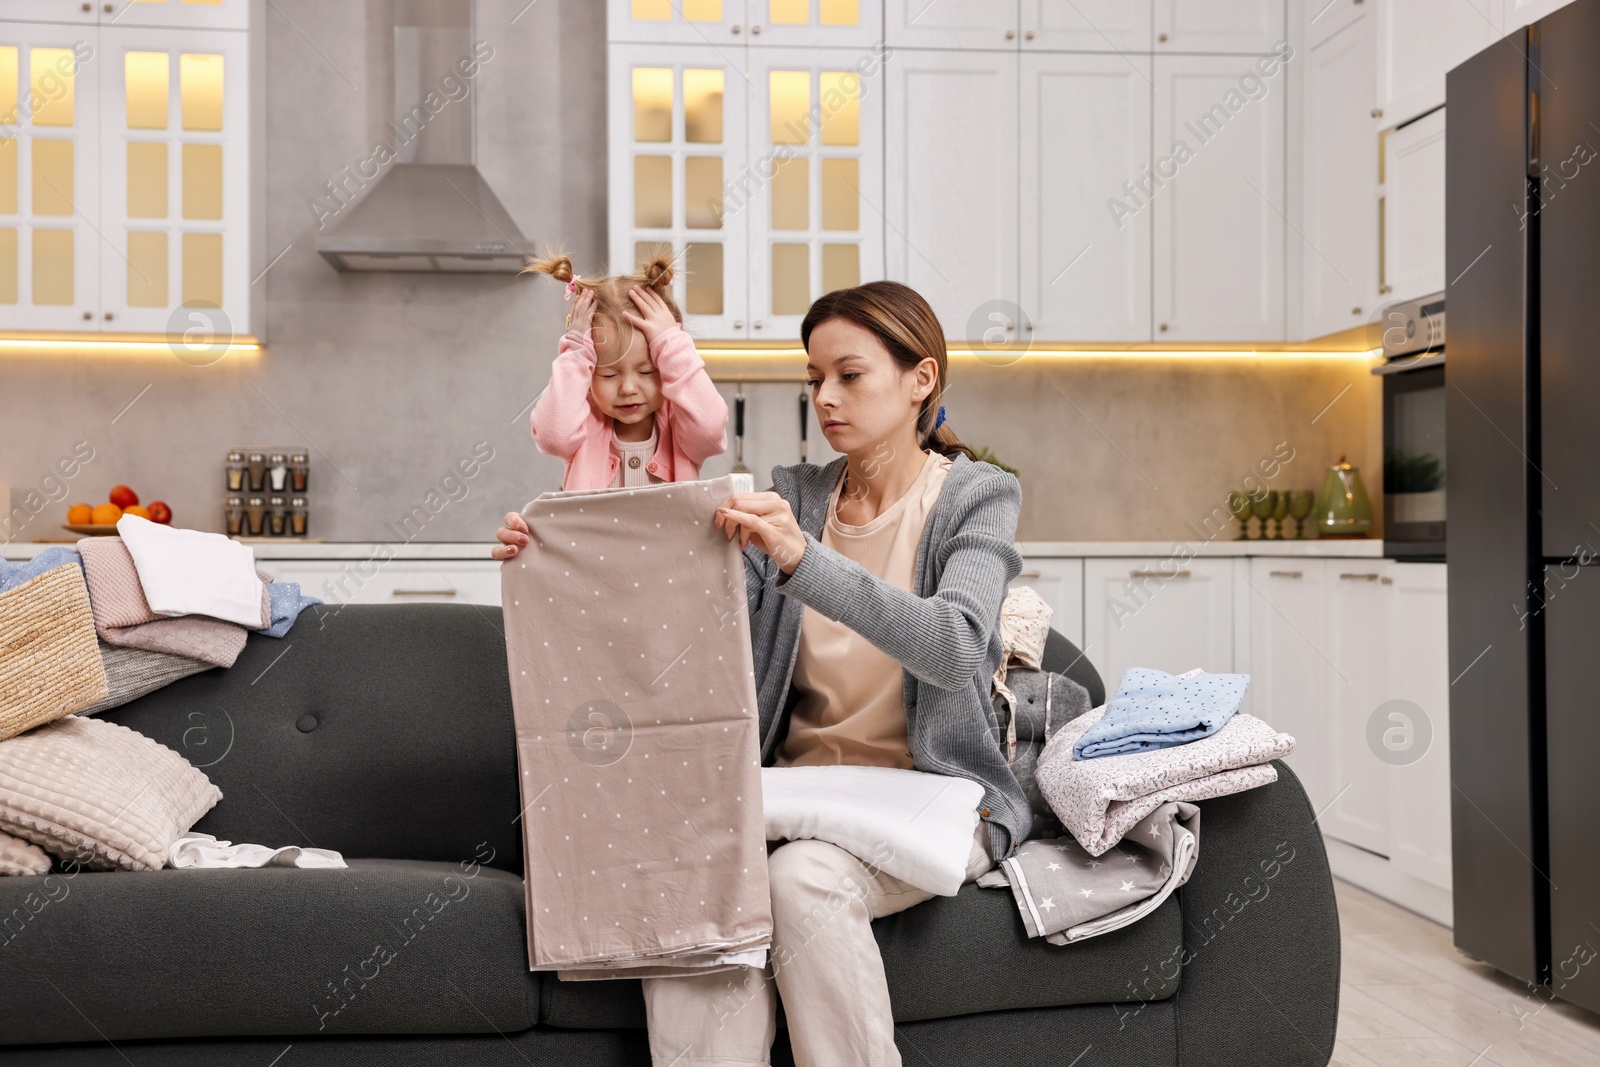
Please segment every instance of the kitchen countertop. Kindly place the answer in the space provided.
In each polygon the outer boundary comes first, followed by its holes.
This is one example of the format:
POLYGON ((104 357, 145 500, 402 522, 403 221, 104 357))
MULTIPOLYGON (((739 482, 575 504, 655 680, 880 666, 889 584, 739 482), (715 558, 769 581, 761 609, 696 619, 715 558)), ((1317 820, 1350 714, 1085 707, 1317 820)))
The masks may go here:
MULTIPOLYGON (((1379 539, 1319 539, 1279 541, 1220 539, 1209 541, 1018 541, 1018 550, 1028 558, 1083 558, 1096 557, 1175 558, 1282 557, 1319 558, 1383 558, 1383 542, 1379 539)), ((408 560, 475 560, 492 563, 489 553, 495 542, 436 542, 397 544, 377 542, 299 542, 285 541, 249 541, 258 560, 366 560, 387 552, 389 558, 408 560)), ((19 542, 0 545, 0 556, 13 561, 30 559, 45 548, 72 545, 72 540, 53 542, 19 542)))

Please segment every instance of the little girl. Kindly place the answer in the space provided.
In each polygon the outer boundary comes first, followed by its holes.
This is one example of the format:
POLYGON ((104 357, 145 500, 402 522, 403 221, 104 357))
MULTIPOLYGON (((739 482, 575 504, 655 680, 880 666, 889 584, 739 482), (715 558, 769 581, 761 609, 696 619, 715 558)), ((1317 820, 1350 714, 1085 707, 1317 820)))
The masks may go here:
POLYGON ((566 298, 574 304, 553 365, 550 383, 537 399, 530 417, 532 435, 539 450, 566 460, 562 490, 637 486, 698 479, 701 462, 726 450, 727 405, 711 381, 669 291, 674 272, 669 259, 659 256, 632 275, 587 280, 573 273, 570 257, 560 254, 530 261, 524 272, 544 273, 567 284, 566 298))

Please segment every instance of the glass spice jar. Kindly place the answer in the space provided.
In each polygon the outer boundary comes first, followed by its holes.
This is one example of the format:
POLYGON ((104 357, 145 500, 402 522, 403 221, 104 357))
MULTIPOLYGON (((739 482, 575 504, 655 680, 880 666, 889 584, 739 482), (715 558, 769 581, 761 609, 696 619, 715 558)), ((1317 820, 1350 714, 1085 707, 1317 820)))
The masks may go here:
POLYGON ((288 459, 286 454, 276 453, 271 455, 267 471, 268 477, 268 489, 276 494, 286 491, 289 487, 289 470, 288 459))
POLYGON ((226 467, 226 487, 229 492, 236 493, 244 491, 245 473, 245 456, 243 452, 237 451, 230 451, 227 456, 226 467))
POLYGON ((246 508, 246 535, 253 536, 258 536, 263 533, 265 506, 263 498, 254 496, 249 498, 246 508))
POLYGON ((309 468, 309 458, 307 453, 295 453, 290 456, 290 481, 293 492, 302 493, 306 492, 309 468))
POLYGON ((258 492, 265 488, 266 457, 264 453, 253 452, 248 455, 247 461, 248 473, 248 492, 258 492))
POLYGON ((302 497, 293 497, 290 502, 290 532, 292 536, 302 537, 306 536, 308 519, 306 508, 306 500, 302 497))
POLYGON ((284 506, 284 497, 275 495, 269 498, 267 514, 268 532, 273 536, 284 536, 287 518, 284 506))
POLYGON ((231 496, 227 498, 225 510, 225 528, 228 536, 239 536, 243 531, 243 525, 245 512, 242 498, 238 496, 231 496))

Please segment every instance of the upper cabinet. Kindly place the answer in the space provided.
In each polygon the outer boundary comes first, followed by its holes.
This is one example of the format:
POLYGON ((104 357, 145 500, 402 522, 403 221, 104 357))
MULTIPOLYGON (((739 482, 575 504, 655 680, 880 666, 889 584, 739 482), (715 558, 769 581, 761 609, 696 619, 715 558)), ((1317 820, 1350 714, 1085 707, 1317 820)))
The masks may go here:
POLYGON ((1269 51, 1286 36, 1286 8, 1282 0, 1154 0, 1155 50, 1159 53, 1167 52, 1255 54, 1269 51))
POLYGON ((1445 103, 1445 74, 1452 68, 1501 37, 1500 5, 1505 0, 1372 0, 1376 17, 1377 82, 1376 125, 1381 128, 1393 127, 1445 103))
POLYGON ((124 27, 199 28, 244 30, 250 27, 252 0, 80 0, 7 0, 0 14, 5 21, 29 21, 77 25, 115 25, 124 27))
MULTIPOLYGON (((123 5, 106 3, 101 23, 0 21, 0 110, 16 133, 0 143, 0 329, 159 334, 226 342, 242 334, 261 338, 262 305, 251 296, 252 269, 260 254, 260 150, 254 134, 251 35, 237 30, 193 27, 248 20, 249 4, 199 4, 170 1, 132 4, 123 22, 109 23, 123 5)), ((36 16, 67 7, 39 2, 14 6, 36 16)))
POLYGON ((611 261, 630 266, 665 250, 682 265, 675 293, 691 329, 705 337, 788 340, 796 336, 804 312, 821 293, 883 276, 883 55, 876 42, 883 14, 872 3, 780 2, 654 4, 639 0, 613 0, 609 62, 611 261), (728 30, 728 43, 704 43, 718 26, 728 30), (691 33, 701 44, 678 43, 691 33), (819 41, 853 47, 819 47, 819 41))
POLYGON ((1381 292, 1385 301, 1409 300, 1443 290, 1446 286, 1445 257, 1445 111, 1441 108, 1388 133, 1383 142, 1383 227, 1381 292))

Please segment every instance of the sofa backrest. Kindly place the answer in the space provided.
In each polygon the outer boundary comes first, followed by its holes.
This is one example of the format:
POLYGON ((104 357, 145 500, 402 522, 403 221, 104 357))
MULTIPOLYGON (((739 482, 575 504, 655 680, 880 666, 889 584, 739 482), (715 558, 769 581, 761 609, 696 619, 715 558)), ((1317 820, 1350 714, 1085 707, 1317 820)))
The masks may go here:
POLYGON ((296 844, 335 849, 349 857, 381 857, 455 862, 472 860, 519 874, 523 871, 515 742, 501 610, 493 607, 430 604, 393 606, 312 606, 282 640, 252 634, 234 667, 191 676, 103 715, 153 738, 199 766, 223 792, 223 799, 194 828, 226 840, 275 846, 296 844))

